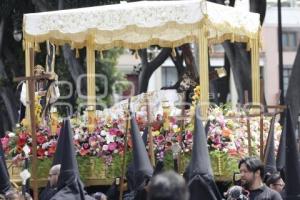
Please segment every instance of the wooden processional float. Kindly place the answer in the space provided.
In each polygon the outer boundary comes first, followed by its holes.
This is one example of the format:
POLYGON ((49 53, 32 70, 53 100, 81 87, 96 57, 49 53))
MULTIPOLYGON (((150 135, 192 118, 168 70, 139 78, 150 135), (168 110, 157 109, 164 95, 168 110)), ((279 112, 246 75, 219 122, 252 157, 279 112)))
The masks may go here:
MULTIPOLYGON (((241 11, 235 8, 200 0, 194 0, 190 1, 146 1, 85 8, 26 14, 24 16, 23 24, 24 44, 26 64, 26 77, 32 77, 33 73, 35 49, 43 42, 49 41, 57 46, 68 44, 74 49, 86 48, 87 72, 87 100, 89 120, 95 115, 96 98, 95 83, 95 50, 100 52, 115 47, 128 48, 136 50, 149 47, 151 45, 158 45, 162 47, 174 48, 185 43, 197 43, 199 46, 199 75, 200 79, 201 95, 200 99, 202 116, 205 117, 209 102, 209 89, 208 46, 214 44, 222 43, 226 40, 233 42, 242 42, 246 43, 248 48, 251 52, 252 78, 252 97, 254 103, 260 103, 259 56, 260 26, 259 14, 241 11)), ((27 109, 28 111, 26 117, 30 125, 33 141, 33 155, 36 155, 36 143, 34 113, 34 104, 28 101, 34 99, 34 79, 27 79, 28 102, 27 109)), ((32 164, 34 196, 37 197, 37 178, 35 173, 36 163, 36 156, 33 156, 32 164)))

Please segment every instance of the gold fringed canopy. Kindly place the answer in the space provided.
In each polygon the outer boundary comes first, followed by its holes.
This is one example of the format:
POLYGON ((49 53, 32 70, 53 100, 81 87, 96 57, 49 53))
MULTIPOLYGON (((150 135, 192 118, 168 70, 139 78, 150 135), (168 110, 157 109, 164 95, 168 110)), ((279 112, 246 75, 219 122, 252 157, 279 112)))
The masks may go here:
MULTIPOLYGON (((94 77, 89 75, 95 72, 94 55, 95 50, 103 51, 115 47, 121 47, 135 49, 146 48, 152 45, 158 45, 162 47, 169 47, 173 48, 181 45, 185 43, 195 42, 199 43, 199 54, 200 58, 199 65, 199 71, 201 87, 201 100, 204 105, 208 102, 208 51, 207 46, 211 44, 220 43, 226 40, 244 42, 248 44, 248 48, 252 51, 252 93, 254 102, 259 102, 259 48, 260 27, 259 14, 241 11, 235 8, 209 2, 198 0, 193 0, 189 1, 145 1, 76 9, 28 14, 24 14, 23 29, 25 44, 30 44, 33 46, 47 40, 57 45, 69 44, 73 48, 80 48, 87 47, 87 64, 88 82, 88 87, 89 105, 95 105, 95 82, 94 77)), ((205 115, 206 110, 204 106, 201 112, 205 115)), ((25 45, 26 49, 31 45, 25 45)))

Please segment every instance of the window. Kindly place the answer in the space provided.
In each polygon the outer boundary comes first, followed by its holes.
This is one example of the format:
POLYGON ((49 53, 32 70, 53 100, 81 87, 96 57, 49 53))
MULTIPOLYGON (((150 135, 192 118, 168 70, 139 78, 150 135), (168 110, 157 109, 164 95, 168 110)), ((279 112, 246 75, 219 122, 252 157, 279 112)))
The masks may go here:
POLYGON ((166 87, 173 86, 178 80, 178 75, 177 71, 175 67, 168 67, 170 66, 166 67, 164 67, 166 66, 162 67, 162 87, 166 87))
POLYGON ((213 45, 211 46, 213 54, 214 53, 223 53, 225 51, 222 45, 223 44, 215 44, 217 45, 213 45))
POLYGON ((283 32, 282 36, 282 40, 283 50, 286 51, 296 51, 297 47, 297 32, 293 31, 289 32, 283 32))
POLYGON ((283 73, 283 83, 284 95, 286 94, 288 86, 290 75, 291 77, 292 67, 293 66, 284 66, 283 73))

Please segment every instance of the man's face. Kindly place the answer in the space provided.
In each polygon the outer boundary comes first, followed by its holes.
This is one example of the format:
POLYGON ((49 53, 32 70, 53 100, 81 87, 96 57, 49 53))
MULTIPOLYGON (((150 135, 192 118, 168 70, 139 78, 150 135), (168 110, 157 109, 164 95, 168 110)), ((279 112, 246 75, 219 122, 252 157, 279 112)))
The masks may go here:
POLYGON ((58 179, 59 174, 57 170, 55 170, 51 169, 49 173, 48 180, 50 184, 50 187, 55 187, 57 185, 58 179))
POLYGON ((240 170, 241 180, 241 184, 245 189, 249 189, 253 184, 255 180, 255 173, 248 170, 248 169, 245 163, 243 163, 242 165, 241 163, 240 170))
POLYGON ((278 180, 278 181, 273 184, 270 184, 270 187, 275 190, 279 192, 282 192, 283 188, 284 188, 285 184, 281 178, 278 180))

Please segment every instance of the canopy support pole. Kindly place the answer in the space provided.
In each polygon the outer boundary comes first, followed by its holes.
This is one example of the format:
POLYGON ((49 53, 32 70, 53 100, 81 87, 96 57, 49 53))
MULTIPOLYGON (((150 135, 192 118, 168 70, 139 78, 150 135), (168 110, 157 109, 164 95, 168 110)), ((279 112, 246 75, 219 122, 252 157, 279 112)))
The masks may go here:
POLYGON ((201 117, 205 118, 207 117, 207 112, 209 104, 209 82, 208 63, 208 47, 207 28, 205 24, 204 24, 202 28, 199 31, 198 46, 199 44, 199 69, 200 87, 201 91, 200 96, 201 117))
MULTIPOLYGON (((26 88, 27 93, 26 97, 27 102, 29 102, 26 106, 26 117, 28 120, 29 129, 32 136, 32 156, 31 169, 33 185, 33 199, 38 199, 38 189, 36 171, 37 173, 37 149, 36 132, 35 111, 35 81, 36 80, 32 79, 31 80, 27 80, 26 88)), ((25 41, 25 58, 26 72, 25 72, 27 77, 32 77, 34 74, 34 54, 33 43, 32 43, 25 41)))
POLYGON ((252 73, 252 102, 255 104, 259 104, 261 103, 260 92, 260 76, 259 55, 259 38, 254 38, 256 39, 252 39, 251 57, 252 73))
POLYGON ((88 42, 87 40, 87 45, 86 49, 87 53, 87 102, 88 108, 87 106, 88 124, 88 130, 90 133, 94 131, 95 123, 95 117, 96 103, 95 76, 95 52, 93 42, 93 37, 89 37, 88 42))

